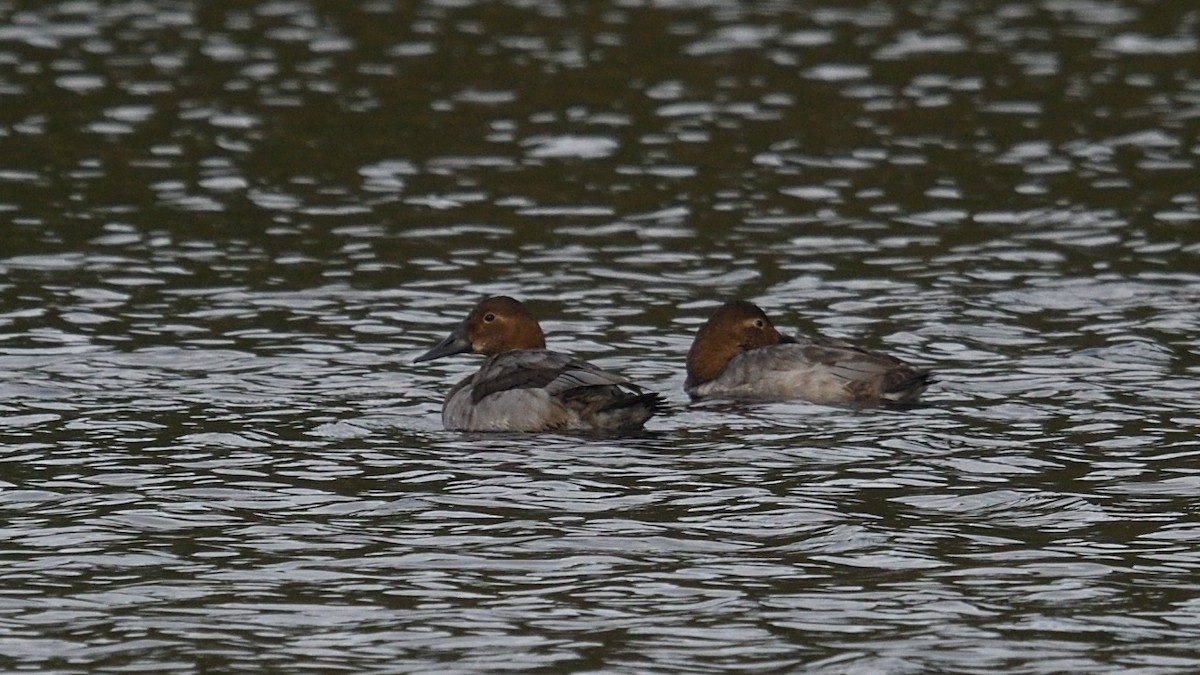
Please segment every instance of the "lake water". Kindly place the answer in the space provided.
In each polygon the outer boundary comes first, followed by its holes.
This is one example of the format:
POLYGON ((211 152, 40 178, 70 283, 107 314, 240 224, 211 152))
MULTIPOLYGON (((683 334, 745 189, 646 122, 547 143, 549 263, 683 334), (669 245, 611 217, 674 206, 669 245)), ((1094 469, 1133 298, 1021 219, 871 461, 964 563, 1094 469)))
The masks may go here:
POLYGON ((436 672, 1191 673, 1200 670, 1200 75, 1200 14, 1188 3, 1109 1, 727 3, 696 1, 46 2, 0 2, 0 669, 66 672, 436 672), (542 320, 550 343, 663 392, 672 406, 640 435, 611 439, 445 433, 438 417, 444 392, 479 363, 469 356, 412 364, 486 294, 519 296, 542 320), (799 403, 690 405, 682 390, 684 356, 697 327, 721 300, 753 298, 787 331, 818 332, 886 350, 939 374, 923 409, 854 411, 799 403))

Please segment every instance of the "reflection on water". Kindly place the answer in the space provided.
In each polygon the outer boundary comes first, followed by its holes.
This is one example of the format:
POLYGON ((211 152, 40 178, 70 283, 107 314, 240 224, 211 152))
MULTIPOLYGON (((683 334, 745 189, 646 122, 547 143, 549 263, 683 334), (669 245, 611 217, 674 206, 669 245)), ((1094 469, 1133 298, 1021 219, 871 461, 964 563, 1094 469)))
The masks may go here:
POLYGON ((0 587, 0 667, 73 671, 333 668, 387 672, 520 670, 902 672, 1003 670, 1168 673, 1200 670, 1196 506, 1200 418, 1196 157, 1198 15, 1187 7, 1047 0, 999 5, 612 3, 399 3, 382 0, 354 4, 61 2, 22 7, 0 3, 0 383, 0 587), (470 357, 411 364, 484 294, 518 295, 543 319, 549 343, 663 391, 673 406, 641 435, 608 440, 445 433, 439 403, 451 383, 476 366, 470 357), (938 371, 925 408, 860 412, 798 403, 690 405, 682 391, 684 354, 698 325, 721 299, 753 297, 784 329, 850 338, 938 371))

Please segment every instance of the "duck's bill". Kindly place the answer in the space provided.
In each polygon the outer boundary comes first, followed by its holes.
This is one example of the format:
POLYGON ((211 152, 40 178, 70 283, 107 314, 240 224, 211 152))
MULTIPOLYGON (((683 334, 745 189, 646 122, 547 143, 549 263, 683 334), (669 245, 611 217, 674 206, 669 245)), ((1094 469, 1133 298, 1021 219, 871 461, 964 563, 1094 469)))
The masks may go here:
POLYGON ((456 330, 449 335, 430 350, 414 359, 414 362, 420 362, 432 360, 446 356, 472 351, 472 347, 470 341, 461 332, 456 330))

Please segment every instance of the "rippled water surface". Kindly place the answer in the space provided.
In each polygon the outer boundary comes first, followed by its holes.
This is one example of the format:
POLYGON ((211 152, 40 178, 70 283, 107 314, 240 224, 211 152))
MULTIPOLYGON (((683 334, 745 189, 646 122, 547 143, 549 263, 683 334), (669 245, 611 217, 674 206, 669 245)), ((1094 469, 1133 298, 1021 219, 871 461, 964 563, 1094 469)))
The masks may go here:
POLYGON ((105 672, 321 671, 384 672, 1195 672, 1200 669, 1200 192, 1200 13, 1188 3, 1064 0, 1001 3, 447 2, 0 2, 0 613, 0 669, 105 672), (672 407, 630 438, 462 434, 441 431, 441 397, 479 362, 466 356, 413 365, 483 294, 520 296, 542 320, 550 343, 664 392, 672 407), (819 332, 887 350, 939 374, 923 409, 856 411, 800 403, 691 405, 682 391, 684 355, 698 325, 723 298, 754 298, 788 331, 819 332))

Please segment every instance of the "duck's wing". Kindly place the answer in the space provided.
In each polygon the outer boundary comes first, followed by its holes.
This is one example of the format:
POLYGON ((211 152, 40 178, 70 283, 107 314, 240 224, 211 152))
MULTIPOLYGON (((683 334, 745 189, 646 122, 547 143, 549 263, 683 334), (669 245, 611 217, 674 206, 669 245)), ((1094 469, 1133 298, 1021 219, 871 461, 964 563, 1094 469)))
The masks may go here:
POLYGON ((604 371, 589 363, 562 353, 542 350, 523 350, 503 353, 491 357, 475 376, 472 391, 472 400, 477 403, 487 396, 500 392, 517 389, 543 389, 550 396, 557 397, 573 389, 584 387, 617 385, 637 389, 623 377, 604 371))
POLYGON ((908 401, 918 396, 932 381, 930 371, 916 368, 895 357, 885 353, 862 348, 840 340, 822 337, 797 337, 796 343, 803 360, 823 368, 832 376, 844 382, 845 387, 857 398, 908 401))

